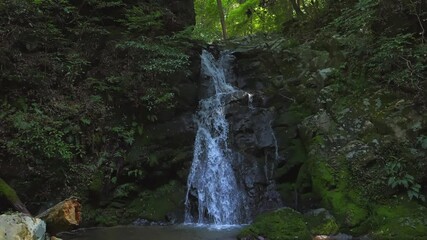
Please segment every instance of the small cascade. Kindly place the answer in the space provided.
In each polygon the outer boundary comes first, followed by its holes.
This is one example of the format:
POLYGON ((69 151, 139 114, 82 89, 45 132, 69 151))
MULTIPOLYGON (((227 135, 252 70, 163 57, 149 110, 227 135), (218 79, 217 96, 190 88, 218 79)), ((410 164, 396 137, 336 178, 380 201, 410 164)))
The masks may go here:
POLYGON ((249 93, 247 93, 248 97, 248 105, 249 109, 253 110, 255 109, 253 105, 253 94, 249 93))
POLYGON ((268 161, 268 157, 266 154, 265 159, 264 168, 265 176, 267 180, 271 180, 273 178, 274 174, 274 170, 279 160, 279 150, 276 136, 272 127, 272 120, 269 124, 269 131, 272 137, 274 144, 275 151, 274 152, 274 160, 276 161, 272 162, 268 161))
POLYGON ((185 204, 186 208, 185 223, 228 225, 245 223, 244 215, 245 203, 245 193, 240 188, 233 170, 232 165, 233 154, 228 145, 229 125, 226 119, 225 112, 225 107, 228 101, 241 93, 226 81, 231 75, 230 66, 233 59, 232 54, 222 53, 217 61, 208 51, 203 51, 201 58, 202 60, 202 74, 211 79, 210 84, 212 95, 200 101, 199 106, 199 110, 195 118, 196 123, 198 127, 195 140, 193 160, 187 184, 188 189, 185 204))
POLYGON ((276 163, 279 159, 279 151, 277 139, 275 135, 274 131, 272 127, 272 122, 270 122, 270 128, 272 137, 274 141, 275 151, 275 157, 276 163))

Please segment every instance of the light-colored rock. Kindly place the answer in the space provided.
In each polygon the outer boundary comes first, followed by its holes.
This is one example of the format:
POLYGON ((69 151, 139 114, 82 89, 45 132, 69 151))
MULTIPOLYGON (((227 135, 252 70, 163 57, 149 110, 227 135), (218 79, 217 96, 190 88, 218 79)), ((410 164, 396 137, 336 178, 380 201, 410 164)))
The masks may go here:
POLYGON ((46 225, 44 221, 38 218, 34 218, 20 213, 13 214, 6 214, 0 215, 0 239, 3 240, 45 240, 46 230, 46 225))

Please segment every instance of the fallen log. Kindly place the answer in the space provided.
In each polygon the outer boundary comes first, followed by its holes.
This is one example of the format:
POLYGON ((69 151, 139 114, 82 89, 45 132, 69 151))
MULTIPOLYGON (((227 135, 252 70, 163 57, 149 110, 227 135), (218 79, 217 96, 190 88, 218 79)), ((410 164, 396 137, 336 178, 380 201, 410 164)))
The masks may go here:
POLYGON ((1 177, 0 180, 0 197, 3 197, 9 201, 14 207, 17 211, 30 215, 31 215, 29 211, 28 211, 26 207, 22 202, 13 188, 8 185, 1 177))
POLYGON ((76 227, 80 224, 81 220, 81 204, 79 199, 75 197, 70 197, 52 207, 48 209, 35 217, 40 218, 46 222, 47 232, 52 235, 56 235, 57 233, 70 230, 76 227))

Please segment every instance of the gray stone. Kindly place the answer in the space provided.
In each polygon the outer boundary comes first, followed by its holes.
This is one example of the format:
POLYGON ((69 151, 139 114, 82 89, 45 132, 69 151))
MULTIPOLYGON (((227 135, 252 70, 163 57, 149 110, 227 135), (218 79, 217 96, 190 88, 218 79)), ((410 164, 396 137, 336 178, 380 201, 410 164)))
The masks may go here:
POLYGON ((46 240, 46 225, 44 221, 38 218, 34 218, 20 213, 16 213, 12 214, 6 214, 0 215, 0 239, 5 240, 46 240))

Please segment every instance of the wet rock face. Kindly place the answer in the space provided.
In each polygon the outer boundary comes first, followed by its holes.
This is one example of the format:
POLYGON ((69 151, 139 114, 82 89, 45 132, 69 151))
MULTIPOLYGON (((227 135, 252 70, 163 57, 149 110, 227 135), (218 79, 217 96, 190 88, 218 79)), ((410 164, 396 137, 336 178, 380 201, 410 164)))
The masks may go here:
POLYGON ((277 159, 276 152, 276 141, 274 133, 271 126, 274 116, 274 112, 252 101, 253 96, 242 91, 225 107, 227 119, 230 125, 230 131, 229 135, 230 148, 235 154, 233 161, 233 167, 238 181, 242 188, 248 195, 248 211, 252 217, 267 210, 276 209, 282 205, 280 196, 276 191, 275 183, 272 179, 277 159))

